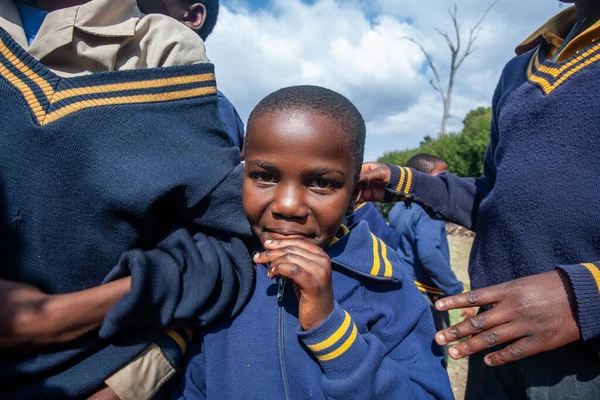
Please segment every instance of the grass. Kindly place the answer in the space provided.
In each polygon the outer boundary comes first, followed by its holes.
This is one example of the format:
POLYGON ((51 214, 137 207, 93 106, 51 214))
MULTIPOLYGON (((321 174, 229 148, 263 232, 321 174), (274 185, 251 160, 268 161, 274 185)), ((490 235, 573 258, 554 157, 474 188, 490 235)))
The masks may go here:
MULTIPOLYGON (((467 237, 459 235, 449 235, 448 238, 450 247, 451 259, 451 266, 458 279, 464 283, 465 289, 470 290, 470 284, 468 274, 468 261, 473 239, 472 237, 467 237)), ((466 383, 468 359, 454 360, 450 358, 448 365, 448 371, 453 391, 456 398, 462 400, 464 397, 466 383)), ((451 324, 459 323, 462 319, 459 310, 453 310, 449 312, 451 324)))

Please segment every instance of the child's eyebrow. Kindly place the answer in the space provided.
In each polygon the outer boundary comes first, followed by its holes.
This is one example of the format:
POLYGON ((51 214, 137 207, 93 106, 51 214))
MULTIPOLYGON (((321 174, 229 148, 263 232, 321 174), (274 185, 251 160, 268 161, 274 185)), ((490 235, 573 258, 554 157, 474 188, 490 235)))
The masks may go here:
POLYGON ((324 175, 332 173, 337 173, 343 175, 341 176, 345 176, 344 172, 340 170, 329 168, 318 168, 316 169, 312 169, 310 170, 311 174, 316 175, 324 175))
POLYGON ((277 168, 277 166, 275 164, 258 160, 254 160, 254 161, 247 162, 247 165, 257 166, 267 170, 276 170, 277 168))

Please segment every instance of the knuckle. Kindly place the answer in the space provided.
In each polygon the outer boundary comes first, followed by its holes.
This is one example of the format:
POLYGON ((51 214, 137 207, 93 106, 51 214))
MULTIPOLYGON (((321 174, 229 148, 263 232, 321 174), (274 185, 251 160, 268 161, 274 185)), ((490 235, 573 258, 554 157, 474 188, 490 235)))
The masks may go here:
POLYGON ((284 259, 287 261, 293 261, 295 258, 295 254, 291 253, 287 253, 284 255, 284 259))
POLYGON ((469 324, 473 330, 478 331, 482 330, 485 326, 485 319, 482 315, 478 315, 478 316, 473 317, 468 320, 469 324))
POLYGON ((289 264, 289 271, 291 275, 297 276, 301 275, 302 271, 302 270, 298 265, 294 264, 289 264))
POLYGON ((456 328, 452 328, 447 331, 449 336, 454 339, 457 339, 459 337, 460 333, 460 331, 456 328))
POLYGON ((283 247, 283 250, 288 251, 293 251, 297 248, 293 245, 287 245, 283 247))
POLYGON ((462 343, 461 346, 463 350, 463 351, 460 352, 467 355, 469 355, 475 352, 474 349, 473 344, 470 342, 472 341, 466 341, 462 343))
POLYGON ((482 336, 483 340, 488 347, 491 347, 497 344, 500 338, 500 336, 498 332, 494 331, 488 331, 483 333, 482 332, 482 336))
POLYGON ((521 347, 513 345, 509 345, 506 349, 510 359, 514 360, 522 358, 524 353, 523 349, 521 347))
POLYGON ((467 293, 466 294, 466 298, 468 303, 472 304, 477 303, 480 297, 479 293, 476 291, 471 291, 467 293))

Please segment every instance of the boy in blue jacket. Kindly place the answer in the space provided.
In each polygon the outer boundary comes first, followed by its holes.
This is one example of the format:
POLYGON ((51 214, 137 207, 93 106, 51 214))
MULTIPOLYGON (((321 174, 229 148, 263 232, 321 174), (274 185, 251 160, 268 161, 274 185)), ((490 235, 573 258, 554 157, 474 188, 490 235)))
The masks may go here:
POLYGON ((243 196, 244 208, 256 238, 256 285, 251 299, 239 318, 208 330, 192 350, 187 370, 173 396, 184 398, 361 398, 453 398, 439 348, 432 342, 433 328, 428 308, 393 251, 371 233, 364 222, 347 228, 341 224, 345 215, 351 213, 361 193, 362 182, 359 177, 365 138, 365 124, 358 110, 344 97, 327 89, 311 86, 298 86, 279 90, 264 98, 252 112, 248 125, 243 196))

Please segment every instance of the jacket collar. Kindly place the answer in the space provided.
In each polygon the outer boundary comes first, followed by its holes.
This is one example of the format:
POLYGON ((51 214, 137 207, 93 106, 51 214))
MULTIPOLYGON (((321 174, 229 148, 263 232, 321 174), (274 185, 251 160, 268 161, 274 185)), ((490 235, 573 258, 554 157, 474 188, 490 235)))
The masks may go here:
POLYGON ((34 41, 29 45, 24 31, 19 13, 13 0, 0 0, 0 26, 22 47, 39 60, 61 47, 70 43, 74 40, 74 30, 76 29, 90 35, 102 37, 125 38, 134 36, 137 23, 144 16, 138 8, 136 0, 93 0, 87 3, 50 12, 46 17, 34 41))
POLYGON ((347 229, 344 225, 340 230, 340 234, 334 239, 326 250, 333 263, 340 267, 363 276, 374 280, 393 281, 402 281, 402 274, 400 261, 394 249, 387 247, 382 240, 374 236, 369 229, 368 225, 365 221, 361 221, 347 229))

